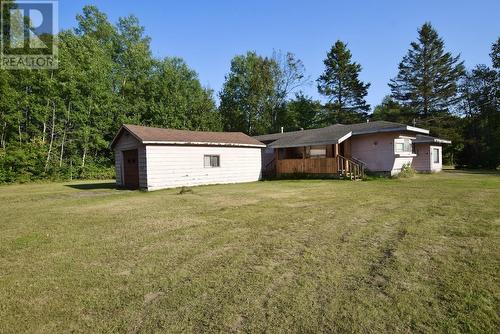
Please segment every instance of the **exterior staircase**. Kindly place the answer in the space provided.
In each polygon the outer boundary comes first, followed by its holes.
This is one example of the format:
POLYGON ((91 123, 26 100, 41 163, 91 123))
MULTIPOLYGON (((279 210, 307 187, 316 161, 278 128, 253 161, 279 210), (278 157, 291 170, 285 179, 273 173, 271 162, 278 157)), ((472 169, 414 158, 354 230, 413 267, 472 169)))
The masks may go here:
POLYGON ((365 172, 365 164, 359 160, 354 158, 347 158, 338 154, 338 162, 337 173, 339 177, 343 179, 347 178, 353 180, 360 180, 364 178, 365 172))

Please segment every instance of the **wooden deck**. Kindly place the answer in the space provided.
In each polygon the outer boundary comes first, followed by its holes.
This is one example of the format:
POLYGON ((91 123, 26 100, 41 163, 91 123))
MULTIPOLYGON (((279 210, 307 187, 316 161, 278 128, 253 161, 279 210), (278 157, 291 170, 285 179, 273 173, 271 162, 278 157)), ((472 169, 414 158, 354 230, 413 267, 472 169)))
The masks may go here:
POLYGON ((278 160, 276 162, 276 171, 278 175, 285 174, 294 174, 298 173, 311 174, 325 174, 338 175, 342 177, 359 178, 363 177, 364 171, 361 165, 353 161, 342 156, 338 155, 337 157, 325 158, 286 159, 278 160))

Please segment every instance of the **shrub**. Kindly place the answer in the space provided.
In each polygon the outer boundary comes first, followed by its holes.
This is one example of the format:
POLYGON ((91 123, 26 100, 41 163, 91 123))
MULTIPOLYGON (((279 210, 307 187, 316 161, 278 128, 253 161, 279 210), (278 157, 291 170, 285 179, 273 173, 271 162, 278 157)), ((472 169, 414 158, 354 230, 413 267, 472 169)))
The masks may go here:
POLYGON ((43 149, 42 145, 38 141, 33 141, 22 146, 18 144, 13 144, 7 149, 0 149, 0 182, 3 183, 20 182, 22 183, 43 178, 44 158, 46 154, 43 149))
POLYGON ((115 170, 114 166, 107 167, 89 164, 84 167, 78 167, 76 173, 76 177, 80 179, 115 179, 115 170))
POLYGON ((190 188, 188 188, 184 186, 182 186, 178 194, 181 195, 188 193, 193 193, 193 190, 190 188))
POLYGON ((416 172, 414 168, 412 168, 410 163, 407 163, 402 166, 401 171, 397 176, 399 178, 409 178, 415 176, 416 172))

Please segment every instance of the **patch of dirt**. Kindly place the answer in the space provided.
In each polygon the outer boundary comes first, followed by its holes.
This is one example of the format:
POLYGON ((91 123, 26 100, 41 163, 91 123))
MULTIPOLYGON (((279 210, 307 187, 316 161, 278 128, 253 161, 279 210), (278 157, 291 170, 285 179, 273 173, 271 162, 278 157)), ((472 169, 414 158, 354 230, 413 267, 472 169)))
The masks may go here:
POLYGON ((75 198, 81 198, 96 197, 109 196, 110 194, 109 192, 95 191, 82 191, 80 192, 72 193, 67 195, 67 196, 75 198))
POLYGON ((155 292, 153 293, 149 293, 144 296, 144 304, 147 305, 149 304, 158 298, 163 295, 163 292, 155 292))
POLYGON ((382 250, 380 258, 370 267, 369 272, 368 284, 373 286, 380 290, 379 292, 386 296, 385 289, 391 279, 383 273, 385 268, 391 265, 394 259, 394 254, 396 249, 398 245, 407 234, 407 230, 403 227, 404 228, 399 229, 394 239, 389 241, 385 247, 382 250))
POLYGON ((147 313, 147 308, 153 301, 157 299, 165 293, 162 292, 150 292, 144 296, 144 301, 143 303, 144 305, 140 313, 135 321, 133 326, 126 332, 129 334, 135 334, 140 332, 142 326, 147 313))
POLYGON ((241 328, 244 321, 244 317, 242 315, 238 315, 235 320, 231 326, 230 331, 233 332, 238 332, 241 328))
POLYGON ((339 239, 340 239, 341 243, 343 243, 347 242, 351 234, 351 232, 349 231, 347 231, 343 233, 342 234, 339 239))
POLYGON ((116 272, 115 275, 120 276, 127 276, 131 274, 131 271, 129 270, 123 270, 125 271, 116 272))

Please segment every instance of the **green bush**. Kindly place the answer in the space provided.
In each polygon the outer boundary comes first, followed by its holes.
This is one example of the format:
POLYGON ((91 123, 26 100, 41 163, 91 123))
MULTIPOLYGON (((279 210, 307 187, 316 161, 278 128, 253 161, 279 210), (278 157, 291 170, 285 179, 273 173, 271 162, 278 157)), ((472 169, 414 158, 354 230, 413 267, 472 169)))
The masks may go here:
POLYGON ((15 144, 11 145, 8 149, 0 149, 0 183, 22 182, 22 183, 43 178, 44 160, 45 152, 41 144, 34 141, 23 145, 15 144))
POLYGON ((112 162, 108 159, 99 159, 101 160, 90 159, 85 167, 81 167, 79 161, 70 164, 64 163, 60 166, 58 159, 52 159, 46 169, 45 167, 47 156, 46 148, 41 142, 34 141, 21 144, 10 144, 7 149, 0 149, 0 183, 23 183, 41 180, 58 180, 81 179, 111 179, 115 177, 115 170, 112 162))
POLYGON ((409 178, 415 176, 416 172, 414 168, 412 168, 410 163, 407 163, 402 166, 401 171, 397 176, 399 178, 409 178))
POLYGON ((88 165, 82 168, 80 166, 77 170, 77 174, 75 178, 84 179, 115 179, 115 170, 114 166, 106 167, 94 165, 88 165))

